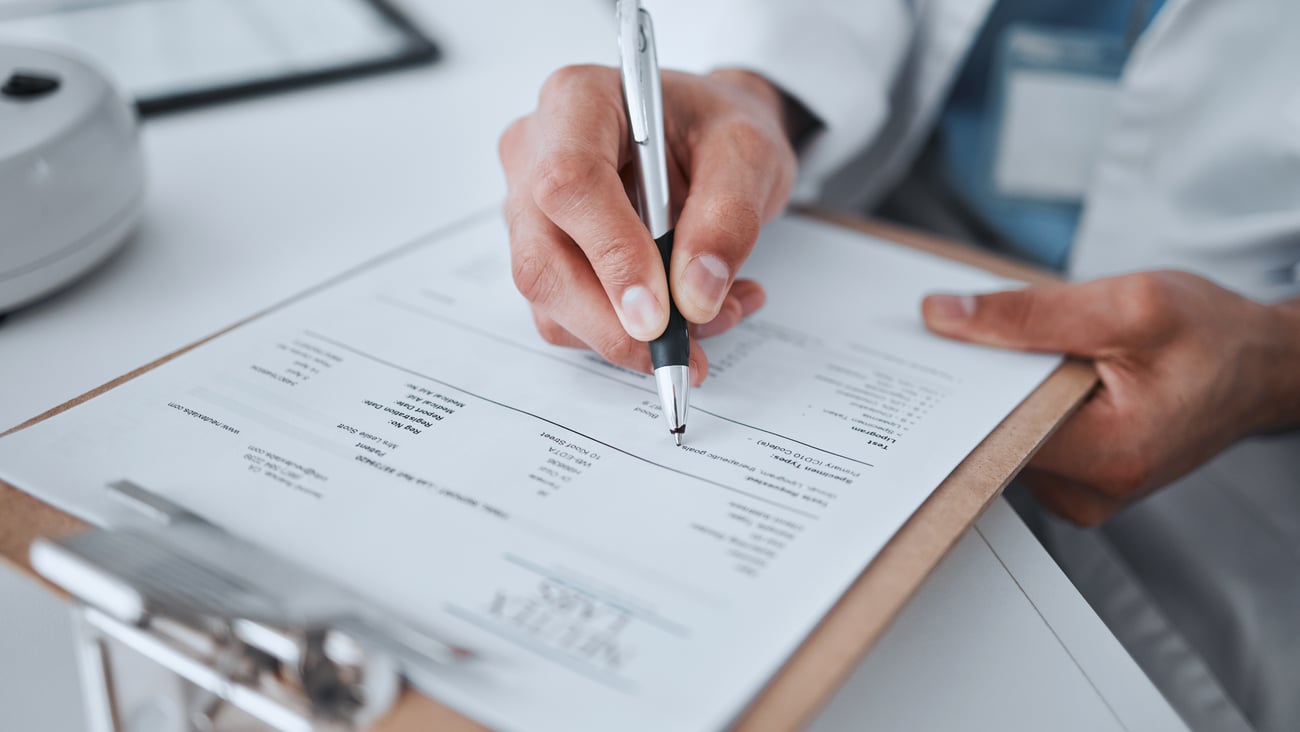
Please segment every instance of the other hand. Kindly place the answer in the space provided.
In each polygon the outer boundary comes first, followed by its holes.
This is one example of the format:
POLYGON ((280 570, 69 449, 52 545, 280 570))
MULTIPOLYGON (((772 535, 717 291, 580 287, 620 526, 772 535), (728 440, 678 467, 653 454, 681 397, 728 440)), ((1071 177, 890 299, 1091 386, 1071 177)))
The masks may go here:
POLYGON ((1276 309, 1251 301, 1197 276, 1179 272, 1151 272, 1073 284, 1052 285, 978 296, 931 295, 921 304, 925 323, 935 333, 970 342, 1022 350, 1060 352, 1093 359, 1102 385, 1040 450, 1022 476, 1043 505, 1077 523, 1095 526, 1140 497, 1181 477, 1242 437, 1281 426, 1284 416, 1279 404, 1279 380, 1295 379, 1278 369, 1299 371, 1283 346, 1296 340, 1294 324, 1281 319, 1276 309))
MULTIPOLYGON (((505 206, 515 284, 531 305, 538 330, 552 344, 591 348, 615 364, 645 372, 651 370, 646 342, 660 335, 667 324, 670 287, 679 310, 700 337, 723 332, 762 305, 765 293, 755 281, 736 279, 736 272, 755 244, 760 225, 785 207, 795 175, 795 156, 787 136, 782 96, 770 83, 747 71, 721 71, 705 76, 668 72, 662 73, 668 170, 677 218, 674 249, 667 278, 658 250, 630 201, 632 151, 617 69, 580 65, 559 70, 544 84, 536 111, 514 122, 502 135, 498 149, 509 187, 505 206)), ((694 341, 691 354, 692 379, 698 384, 707 372, 707 359, 694 341)))

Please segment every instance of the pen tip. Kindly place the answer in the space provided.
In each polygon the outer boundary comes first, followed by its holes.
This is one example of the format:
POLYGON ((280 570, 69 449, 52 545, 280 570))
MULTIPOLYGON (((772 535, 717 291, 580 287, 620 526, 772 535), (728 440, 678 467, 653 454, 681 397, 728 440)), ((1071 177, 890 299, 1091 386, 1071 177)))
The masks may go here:
POLYGON ((674 433, 675 443, 676 441, 676 446, 680 447, 682 444, 682 433, 674 433))

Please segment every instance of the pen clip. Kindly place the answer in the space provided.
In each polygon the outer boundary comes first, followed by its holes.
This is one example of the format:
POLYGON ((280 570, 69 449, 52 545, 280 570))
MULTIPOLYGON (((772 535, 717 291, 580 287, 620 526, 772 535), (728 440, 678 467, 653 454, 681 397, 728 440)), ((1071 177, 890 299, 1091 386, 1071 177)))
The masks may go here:
POLYGON ((658 239, 672 228, 670 195, 666 161, 664 107, 652 22, 648 12, 640 8, 638 0, 618 0, 618 17, 620 26, 619 41, 622 54, 621 77, 638 181, 636 204, 642 219, 654 239, 658 239))
POLYGON ((617 7, 621 61, 621 75, 624 95, 633 141, 639 144, 647 144, 651 135, 651 122, 654 110, 649 108, 656 96, 651 85, 652 79, 657 79, 654 54, 653 32, 648 13, 640 8, 639 0, 619 0, 617 7))

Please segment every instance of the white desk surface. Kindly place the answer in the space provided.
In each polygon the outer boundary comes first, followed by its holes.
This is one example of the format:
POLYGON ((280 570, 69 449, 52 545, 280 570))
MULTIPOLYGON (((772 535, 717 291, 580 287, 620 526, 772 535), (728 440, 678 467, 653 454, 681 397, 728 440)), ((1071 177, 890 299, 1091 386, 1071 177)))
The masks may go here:
MULTIPOLYGON (((151 120, 143 130, 150 189, 143 227, 126 249, 77 286, 10 316, 0 327, 0 429, 7 428, 376 254, 503 199, 504 187, 495 153, 496 138, 509 120, 531 109, 544 76, 567 62, 615 62, 611 3, 592 0, 553 2, 436 3, 401 2, 442 46, 446 57, 435 66, 151 120)), ((999 501, 939 569, 814 725, 821 732, 858 729, 1180 730, 1180 721, 1005 503, 999 501)), ((53 599, 0 569, 0 609, 7 620, 0 629, 0 728, 72 730, 82 728, 67 616, 53 599)))

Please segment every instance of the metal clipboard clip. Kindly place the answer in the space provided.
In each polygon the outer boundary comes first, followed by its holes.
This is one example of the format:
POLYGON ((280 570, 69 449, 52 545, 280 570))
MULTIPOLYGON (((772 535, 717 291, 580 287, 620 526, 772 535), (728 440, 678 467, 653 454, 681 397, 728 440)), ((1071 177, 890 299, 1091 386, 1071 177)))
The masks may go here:
POLYGON ((34 541, 29 554, 33 568, 76 600, 78 654, 90 732, 173 731, 264 728, 296 732, 364 729, 392 708, 404 677, 467 661, 474 654, 369 603, 332 582, 233 536, 187 510, 135 484, 121 480, 108 488, 135 508, 142 520, 129 526, 92 529, 64 539, 34 541), (150 719, 142 721, 125 704, 130 698, 131 674, 117 673, 123 650, 133 651, 135 668, 147 667, 150 719))

